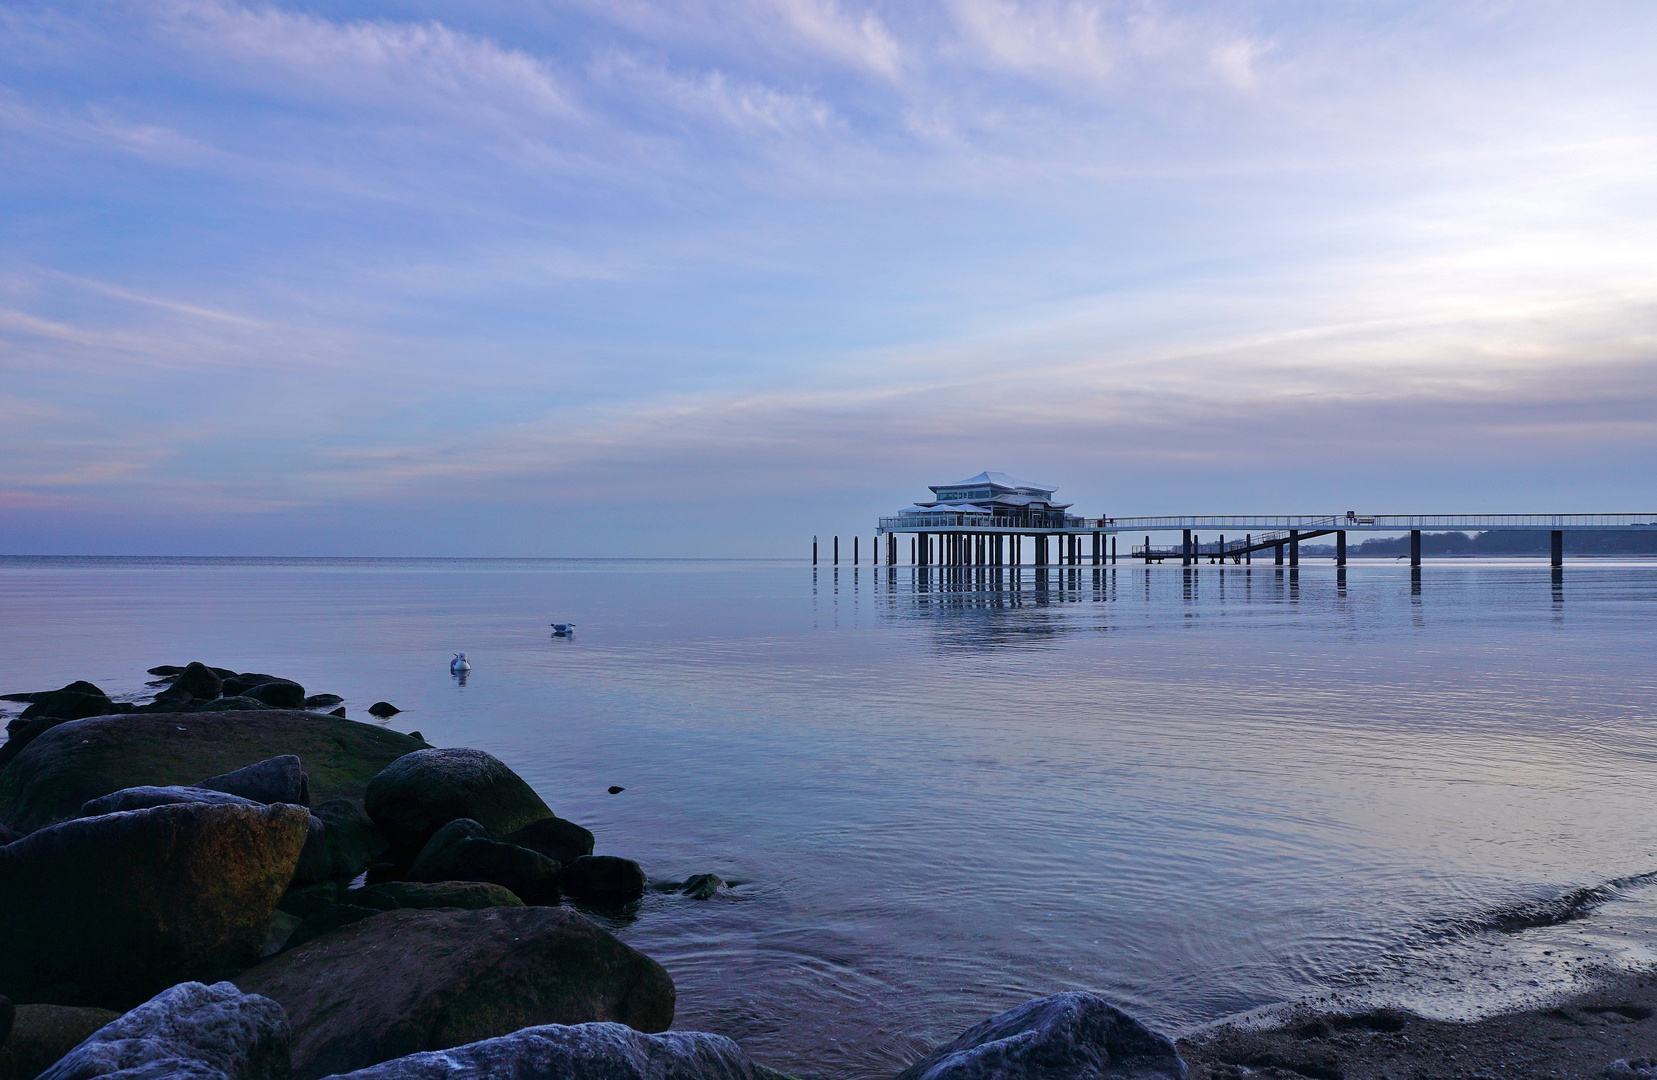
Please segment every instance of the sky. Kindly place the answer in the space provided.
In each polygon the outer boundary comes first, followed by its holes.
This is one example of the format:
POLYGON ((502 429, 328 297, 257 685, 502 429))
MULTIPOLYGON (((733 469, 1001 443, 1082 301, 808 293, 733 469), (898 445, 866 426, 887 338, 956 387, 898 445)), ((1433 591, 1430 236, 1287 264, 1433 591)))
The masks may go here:
POLYGON ((1632 2, 1107 2, 1103 0, 471 0, 467 2, 0 1, 0 554, 801 556, 814 536, 862 534, 936 484, 994 469, 1052 485, 1086 515, 1650 511, 1657 497, 1657 4, 1632 2))

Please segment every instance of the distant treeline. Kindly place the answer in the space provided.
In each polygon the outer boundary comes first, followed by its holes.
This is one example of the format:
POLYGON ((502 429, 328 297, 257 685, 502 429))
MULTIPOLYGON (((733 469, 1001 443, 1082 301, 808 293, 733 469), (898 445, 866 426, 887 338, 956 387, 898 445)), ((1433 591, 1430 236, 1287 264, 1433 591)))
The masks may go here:
MULTIPOLYGON (((1422 533, 1422 552, 1424 556, 1485 556, 1548 555, 1550 548, 1549 532, 1486 531, 1470 535, 1462 532, 1422 533)), ((1610 531, 1566 531, 1563 535, 1564 552, 1569 555, 1657 555, 1657 528, 1648 532, 1610 531)), ((1374 538, 1348 546, 1348 557, 1395 557, 1409 555, 1409 536, 1374 538)), ((1302 543, 1302 556, 1334 556, 1334 545, 1302 543)))

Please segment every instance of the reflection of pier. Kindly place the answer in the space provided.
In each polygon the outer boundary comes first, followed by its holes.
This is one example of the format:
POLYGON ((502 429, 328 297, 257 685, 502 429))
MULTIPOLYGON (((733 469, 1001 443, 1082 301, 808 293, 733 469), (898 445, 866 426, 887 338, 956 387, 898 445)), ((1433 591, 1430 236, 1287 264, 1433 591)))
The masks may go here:
POLYGON ((1183 565, 1210 562, 1252 563, 1253 553, 1271 550, 1276 564, 1299 565, 1301 542, 1333 534, 1336 564, 1346 565, 1348 532, 1409 533, 1411 566, 1420 566, 1422 531, 1476 531, 1549 532, 1552 566, 1562 565, 1565 531, 1657 532, 1657 514, 1486 514, 1452 515, 1260 515, 1085 518, 1068 513, 1070 505, 1053 502, 1054 487, 1017 481, 1003 474, 986 472, 958 484, 933 486, 935 498, 879 520, 873 561, 896 565, 899 559, 898 535, 911 534, 910 563, 920 566, 978 567, 1107 565, 1118 561, 1117 534, 1145 536, 1127 555, 1151 563, 1179 557, 1183 565), (1179 545, 1154 546, 1151 533, 1180 532, 1179 545), (1203 533, 1217 537, 1203 542, 1203 533))

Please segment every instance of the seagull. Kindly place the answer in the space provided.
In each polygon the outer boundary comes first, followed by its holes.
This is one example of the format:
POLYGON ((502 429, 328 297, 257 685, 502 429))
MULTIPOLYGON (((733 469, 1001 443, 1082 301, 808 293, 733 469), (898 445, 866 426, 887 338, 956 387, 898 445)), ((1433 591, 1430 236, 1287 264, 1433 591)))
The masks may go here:
POLYGON ((551 625, 555 636, 567 637, 572 636, 576 625, 572 623, 552 623, 551 625))
POLYGON ((471 666, 466 657, 465 652, 455 654, 450 666, 451 674, 463 674, 471 671, 471 666))

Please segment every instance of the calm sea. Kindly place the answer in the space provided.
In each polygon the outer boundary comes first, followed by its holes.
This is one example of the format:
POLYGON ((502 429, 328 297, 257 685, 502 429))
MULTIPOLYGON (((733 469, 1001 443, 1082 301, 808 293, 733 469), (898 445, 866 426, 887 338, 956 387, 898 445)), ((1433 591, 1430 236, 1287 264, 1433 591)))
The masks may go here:
POLYGON ((1657 871, 1657 563, 1604 561, 1569 564, 1558 582, 1538 562, 1430 562, 1416 580, 1397 563, 1276 567, 1127 567, 925 580, 914 571, 757 562, 0 559, 0 684, 10 691, 90 679, 114 694, 141 695, 147 666, 193 661, 279 674, 345 697, 353 717, 382 697, 403 708, 390 726, 497 754, 529 780, 558 813, 591 827, 602 851, 636 858, 658 882, 709 870, 741 884, 708 902, 653 893, 617 932, 667 965, 679 987, 678 1027, 728 1033, 768 1064, 805 1077, 886 1077, 938 1042, 1008 1005, 1070 987, 1098 991, 1170 1032, 1308 995, 1399 1002, 1432 1015, 1464 1016, 1569 990, 1605 968, 1653 962, 1657 896, 1641 876, 1657 871), (475 667, 463 686, 447 670, 462 649, 475 667), (550 621, 576 622, 573 639, 552 639, 550 621))

